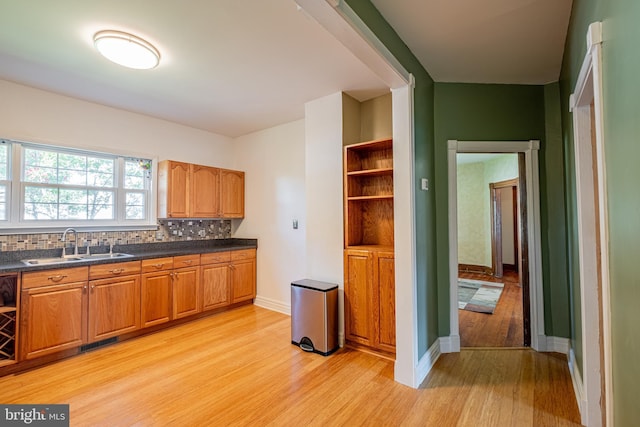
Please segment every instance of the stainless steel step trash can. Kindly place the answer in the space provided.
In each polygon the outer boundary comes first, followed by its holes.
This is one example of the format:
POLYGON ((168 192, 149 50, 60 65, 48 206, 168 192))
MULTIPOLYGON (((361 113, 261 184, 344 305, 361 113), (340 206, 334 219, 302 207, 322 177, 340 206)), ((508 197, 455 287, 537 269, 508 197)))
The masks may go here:
POLYGON ((325 356, 329 355, 338 349, 338 285, 329 283, 306 279, 291 282, 291 322, 292 344, 298 345, 302 350, 317 353, 325 356))

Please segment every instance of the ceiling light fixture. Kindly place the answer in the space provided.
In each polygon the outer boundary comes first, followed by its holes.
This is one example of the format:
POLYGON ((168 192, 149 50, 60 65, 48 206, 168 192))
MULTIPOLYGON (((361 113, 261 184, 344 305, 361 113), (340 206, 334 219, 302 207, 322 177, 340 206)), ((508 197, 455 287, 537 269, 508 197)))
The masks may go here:
POLYGON ((97 50, 105 57, 113 62, 123 66, 135 69, 150 69, 154 68, 159 64, 160 58, 160 53, 152 44, 134 35, 124 32, 112 30, 105 30, 96 33, 94 36, 94 44, 97 50))

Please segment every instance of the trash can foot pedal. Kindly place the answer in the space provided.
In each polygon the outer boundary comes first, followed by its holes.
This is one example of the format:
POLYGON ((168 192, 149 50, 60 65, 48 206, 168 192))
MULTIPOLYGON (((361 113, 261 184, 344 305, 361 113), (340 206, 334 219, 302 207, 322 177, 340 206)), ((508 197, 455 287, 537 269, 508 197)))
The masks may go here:
POLYGON ((312 352, 314 351, 314 347, 312 342, 309 338, 305 337, 301 340, 299 347, 304 351, 308 352, 312 352))

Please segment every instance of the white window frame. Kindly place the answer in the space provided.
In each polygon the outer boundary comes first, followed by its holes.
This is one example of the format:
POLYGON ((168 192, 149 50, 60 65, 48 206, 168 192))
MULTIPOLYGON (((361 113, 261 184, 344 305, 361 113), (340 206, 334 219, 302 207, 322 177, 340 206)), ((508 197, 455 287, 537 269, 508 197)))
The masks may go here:
MULTIPOLYGON (((9 180, 0 182, 8 184, 7 193, 7 220, 0 220, 0 234, 18 234, 50 232, 57 232, 69 227, 73 227, 79 231, 100 231, 157 229, 156 203, 157 157, 145 155, 111 152, 69 147, 6 139, 1 139, 9 144, 9 180), (38 186, 38 183, 23 182, 24 151, 25 147, 57 152, 110 158, 114 158, 114 187, 99 188, 114 193, 114 218, 106 220, 27 220, 23 219, 24 211, 24 196, 25 186, 38 186), (147 182, 146 190, 128 189, 124 188, 125 178, 125 161, 136 158, 151 160, 151 167, 147 182), (126 193, 142 193, 146 199, 145 214, 145 219, 125 219, 126 213, 126 193)), ((92 188, 84 185, 77 188, 92 188)))

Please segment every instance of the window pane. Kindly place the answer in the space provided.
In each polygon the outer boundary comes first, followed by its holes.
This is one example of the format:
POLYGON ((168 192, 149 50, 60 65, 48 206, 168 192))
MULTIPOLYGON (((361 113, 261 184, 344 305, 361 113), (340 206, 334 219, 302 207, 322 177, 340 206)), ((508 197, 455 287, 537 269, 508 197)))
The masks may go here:
POLYGON ((145 180, 150 172, 151 164, 151 160, 127 160, 125 163, 125 183, 124 187, 127 189, 138 189, 142 190, 145 189, 145 180))
POLYGON ((7 180, 9 171, 8 165, 9 157, 9 150, 10 144, 6 143, 2 143, 0 146, 0 180, 7 180))
POLYGON ((0 220, 6 220, 7 218, 7 186, 5 185, 0 185, 0 220))
POLYGON ((25 202, 36 203, 58 203, 58 188, 40 187, 34 187, 26 186, 25 189, 25 202))
POLYGON ((92 157, 88 157, 88 186, 105 187, 114 187, 114 179, 115 163, 114 159, 108 159, 92 157))
POLYGON ((146 201, 145 194, 139 193, 127 192, 126 197, 126 208, 125 219, 145 219, 145 209, 146 201))
POLYGON ((90 186, 99 187, 114 187, 114 175, 112 174, 93 172, 88 172, 88 180, 87 184, 90 186))
POLYGON ((61 203, 59 206, 59 219, 64 220, 74 219, 81 220, 87 220, 87 204, 65 204, 61 203))
POLYGON ((114 193, 110 191, 88 191, 88 219, 114 219, 114 193))

